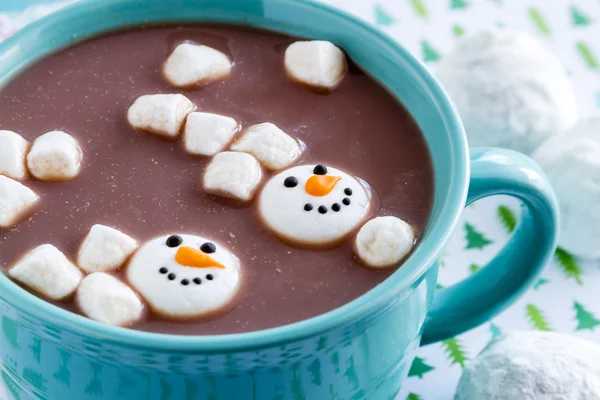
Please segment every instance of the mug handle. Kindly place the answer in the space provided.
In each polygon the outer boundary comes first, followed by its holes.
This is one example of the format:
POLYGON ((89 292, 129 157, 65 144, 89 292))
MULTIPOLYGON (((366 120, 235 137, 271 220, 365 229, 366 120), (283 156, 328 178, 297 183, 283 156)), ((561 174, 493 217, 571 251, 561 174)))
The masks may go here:
POLYGON ((466 204, 468 205, 482 198, 500 194, 513 196, 522 201, 522 209, 520 221, 508 243, 487 265, 468 278, 449 287, 435 293, 431 309, 426 318, 421 346, 452 337, 483 323, 493 317, 517 299, 535 280, 552 255, 556 247, 559 220, 557 202, 548 180, 538 165, 529 158, 519 153, 509 150, 494 148, 471 148, 471 179, 466 204))

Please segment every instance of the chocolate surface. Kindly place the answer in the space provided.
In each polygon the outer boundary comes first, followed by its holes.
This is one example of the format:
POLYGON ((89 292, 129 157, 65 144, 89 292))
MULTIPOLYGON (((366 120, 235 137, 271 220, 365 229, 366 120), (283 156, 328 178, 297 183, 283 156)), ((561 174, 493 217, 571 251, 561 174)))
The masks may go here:
MULTIPOLYGON (((302 162, 335 166, 359 176, 371 185, 381 201, 373 215, 395 215, 414 225, 419 235, 425 230, 433 200, 433 174, 428 149, 412 117, 381 87, 353 65, 339 88, 327 95, 318 94, 288 79, 283 68, 283 51, 294 39, 270 33, 229 27, 169 26, 119 32, 89 40, 52 55, 23 72, 0 92, 0 129, 14 130, 29 140, 54 129, 67 131, 79 140, 84 153, 81 175, 73 181, 54 183, 33 181, 25 183, 42 197, 34 216, 11 229, 0 231, 0 264, 6 269, 29 250, 43 243, 53 244, 74 260, 79 245, 92 225, 98 223, 113 226, 143 242, 163 234, 190 233, 207 237, 226 245, 241 259, 244 277, 242 292, 231 309, 210 319, 185 323, 164 321, 152 315, 133 326, 138 330, 184 334, 234 333, 278 326, 322 314, 352 300, 382 282, 393 270, 377 271, 364 268, 353 259, 351 238, 337 248, 322 250, 300 249, 281 242, 262 226, 253 205, 237 208, 204 193, 199 185, 208 157, 192 157, 184 152, 181 141, 167 142, 149 134, 135 131, 126 122, 127 107, 141 94, 182 92, 167 85, 160 73, 161 64, 176 44, 188 40, 220 49, 235 61, 230 78, 197 90, 183 91, 201 110, 235 117, 243 126, 270 121, 307 144, 307 150, 302 162)), ((73 302, 66 301, 58 305, 74 310, 73 302)))

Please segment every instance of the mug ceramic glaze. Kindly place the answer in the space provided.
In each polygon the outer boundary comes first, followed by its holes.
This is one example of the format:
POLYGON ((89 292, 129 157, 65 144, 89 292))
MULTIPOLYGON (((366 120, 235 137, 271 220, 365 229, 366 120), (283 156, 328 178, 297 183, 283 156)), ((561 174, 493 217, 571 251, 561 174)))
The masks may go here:
POLYGON ((213 22, 254 26, 292 35, 329 40, 343 47, 350 57, 401 101, 417 121, 428 143, 435 170, 434 208, 424 238, 403 266, 384 282, 356 300, 333 311, 308 320, 268 330, 240 334, 192 337, 148 333, 107 326, 63 310, 29 294, 1 274, 0 278, 1 332, 0 336, 1 376, 14 398, 73 399, 228 399, 311 399, 393 399, 399 391, 419 345, 447 338, 473 327, 495 315, 528 287, 552 254, 557 236, 557 205, 547 180, 536 164, 518 153, 494 148, 469 150, 460 119, 441 87, 415 58, 390 38, 373 27, 325 5, 297 0, 95 0, 81 2, 25 28, 0 46, 0 83, 5 83, 37 59, 87 37, 128 26, 159 22, 213 22), (440 255, 466 204, 493 194, 509 194, 523 202, 522 218, 509 243, 491 263, 464 281, 434 294, 440 255))

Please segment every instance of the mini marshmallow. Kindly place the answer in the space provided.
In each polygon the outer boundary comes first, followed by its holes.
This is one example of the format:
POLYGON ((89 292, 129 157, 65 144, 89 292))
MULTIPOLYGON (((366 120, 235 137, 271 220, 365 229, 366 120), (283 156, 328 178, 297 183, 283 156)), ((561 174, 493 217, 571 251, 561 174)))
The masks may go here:
POLYGON ((371 193, 367 185, 356 178, 336 168, 314 164, 293 167, 280 173, 267 182, 259 197, 259 213, 265 225, 283 240, 302 245, 318 246, 335 244, 351 233, 365 217, 371 208, 371 193))
POLYGON ((77 291, 77 302, 83 314, 94 320, 110 325, 121 326, 126 326, 140 319, 141 318, 144 306, 137 294, 128 286, 118 279, 106 273, 100 272, 94 272, 83 279, 77 291))
POLYGON ((28 147, 28 142, 15 132, 4 130, 0 130, 0 174, 16 180, 23 180, 27 176, 27 172, 25 164, 25 157, 28 147))
POLYGON ((207 316, 228 305, 235 298, 240 286, 240 264, 238 258, 219 243, 195 235, 173 234, 154 239, 143 245, 133 257, 127 268, 127 278, 130 283, 145 299, 153 311, 167 318, 176 319, 207 316))
POLYGON ((302 152, 302 147, 299 142, 284 132, 275 125, 271 123, 261 123, 250 127, 244 131, 242 137, 231 146, 231 150, 249 153, 256 157, 267 169, 275 171, 280 170, 289 166, 299 158, 302 152))
POLYGON ((286 71, 291 78, 309 86, 317 88, 330 90, 338 86, 345 74, 347 69, 346 60, 344 53, 332 43, 327 41, 318 41, 299 41, 292 44, 286 49, 284 62, 286 71))
POLYGON ((192 112, 187 118, 184 134, 184 145, 186 150, 189 154, 212 156, 223 150, 240 128, 239 123, 234 119, 230 117, 215 114, 200 112, 192 112))
POLYGON ((62 252, 55 247, 49 244, 44 244, 31 251, 27 254, 16 264, 8 270, 8 275, 12 278, 26 286, 32 290, 51 300, 61 300, 72 294, 77 288, 82 278, 83 274, 76 266, 72 264, 62 252))
POLYGON ((258 161, 250 154, 235 152, 222 152, 215 155, 211 161, 207 166, 204 173, 203 187, 206 192, 236 199, 243 201, 248 201, 252 199, 256 190, 262 179, 262 170, 258 161))
POLYGON ((401 261, 405 258, 412 248, 415 242, 415 233, 413 227, 402 220, 392 216, 376 217, 363 225, 356 236, 355 243, 355 250, 358 257, 368 266, 374 268, 384 268, 396 266, 401 261))
POLYGON ((189 113, 195 110, 195 106, 186 96, 179 94, 153 94, 138 97, 128 109, 127 118, 130 125, 134 128, 152 133, 168 138, 173 139, 178 136, 185 121, 189 113))
POLYGON ((106 226, 97 224, 92 227, 81 245, 78 255, 78 264, 81 269, 88 273, 100 271, 114 271, 124 264, 127 259, 138 247, 136 240, 121 232, 113 228, 106 226))
POLYGON ((176 47, 167 59, 163 66, 163 74, 169 84, 176 87, 183 88, 193 86, 204 85, 226 77, 230 74, 232 63, 226 55, 215 49, 202 45, 187 43, 182 43, 176 47))
POLYGON ((82 155, 82 151, 76 139, 70 135, 62 131, 51 131, 40 136, 35 140, 27 157, 27 165, 32 175, 38 179, 48 181, 61 181, 73 179, 79 174, 81 165, 82 155))
POLYGON ((14 225, 26 215, 28 210, 32 209, 39 199, 37 195, 30 189, 26 186, 10 178, 0 175, 0 228, 8 228, 14 225))

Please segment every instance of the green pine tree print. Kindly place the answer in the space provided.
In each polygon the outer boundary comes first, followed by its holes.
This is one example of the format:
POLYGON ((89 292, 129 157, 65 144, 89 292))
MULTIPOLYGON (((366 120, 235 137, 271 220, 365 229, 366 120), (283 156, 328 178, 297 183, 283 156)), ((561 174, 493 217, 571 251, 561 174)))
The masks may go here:
POLYGON ((396 21, 396 19, 384 9, 381 5, 377 4, 375 4, 373 8, 374 13, 374 17, 376 24, 380 25, 385 26, 393 25, 396 21))
POLYGON ((418 357, 416 357, 413 361, 413 362, 410 368, 408 376, 410 377, 413 376, 417 376, 418 378, 422 378, 424 374, 428 373, 429 372, 435 368, 425 363, 423 359, 418 357))
POLYGON ((560 248, 558 248, 555 253, 555 259, 557 263, 562 270, 566 277, 570 279, 574 279, 579 285, 583 284, 582 278, 583 274, 583 271, 576 261, 575 257, 566 251, 560 248))
POLYGON ((528 13, 529 17, 538 31, 543 35, 550 36, 551 32, 549 27, 545 19, 538 9, 532 7, 528 9, 528 13))
POLYGON ((585 26, 590 24, 591 20, 585 13, 573 5, 571 8, 571 12, 572 20, 574 26, 585 26))
POLYGON ((468 357, 462 345, 456 337, 442 341, 442 347, 443 347, 448 359, 451 363, 451 365, 457 364, 464 368, 466 361, 468 361, 468 357))
POLYGON ((484 235, 476 230, 474 226, 468 223, 465 223, 464 228, 465 228, 467 245, 466 244, 466 249, 482 249, 493 242, 485 237, 484 235))
POLYGON ((577 43, 577 49, 583 60, 590 69, 596 70, 600 69, 600 65, 597 60, 595 56, 591 50, 582 40, 577 43))
POLYGON ((422 53, 422 57, 425 62, 436 62, 440 60, 440 55, 427 41, 423 40, 421 43, 422 53))
POLYGON ((418 16, 423 18, 426 19, 428 18, 428 12, 423 2, 423 0, 409 0, 415 12, 418 16))
POLYGON ((540 287, 549 283, 549 281, 548 280, 544 278, 540 278, 533 287, 534 290, 536 290, 540 288, 540 287))
POLYGON ((498 207, 497 213, 500 220, 505 229, 508 233, 512 233, 516 226, 518 221, 514 212, 507 206, 502 205, 498 207))
POLYGON ((465 32, 463 27, 459 25, 454 25, 452 28, 452 32, 455 37, 461 37, 464 33, 465 32))
POLYGON ((593 314, 589 311, 581 304, 577 302, 574 302, 574 308, 576 312, 576 318, 578 322, 578 326, 577 326, 576 330, 590 330, 595 331, 596 326, 600 325, 600 320, 596 319, 593 314))
POLYGON ((451 0, 451 5, 449 6, 453 9, 463 9, 467 7, 468 6, 468 2, 465 0, 451 0))
POLYGON ((493 339, 501 335, 502 333, 501 329, 495 324, 492 322, 490 325, 490 332, 492 336, 492 340, 493 339))
POLYGON ((422 398, 418 395, 413 393, 410 393, 409 395, 408 393, 407 400, 422 400, 422 398))
POLYGON ((547 319, 541 310, 536 306, 530 303, 526 307, 526 314, 529 321, 533 328, 542 331, 551 331, 551 329, 547 320, 547 319))
POLYGON ((471 264, 469 267, 469 274, 472 275, 478 271, 481 267, 479 265, 475 264, 471 264))

